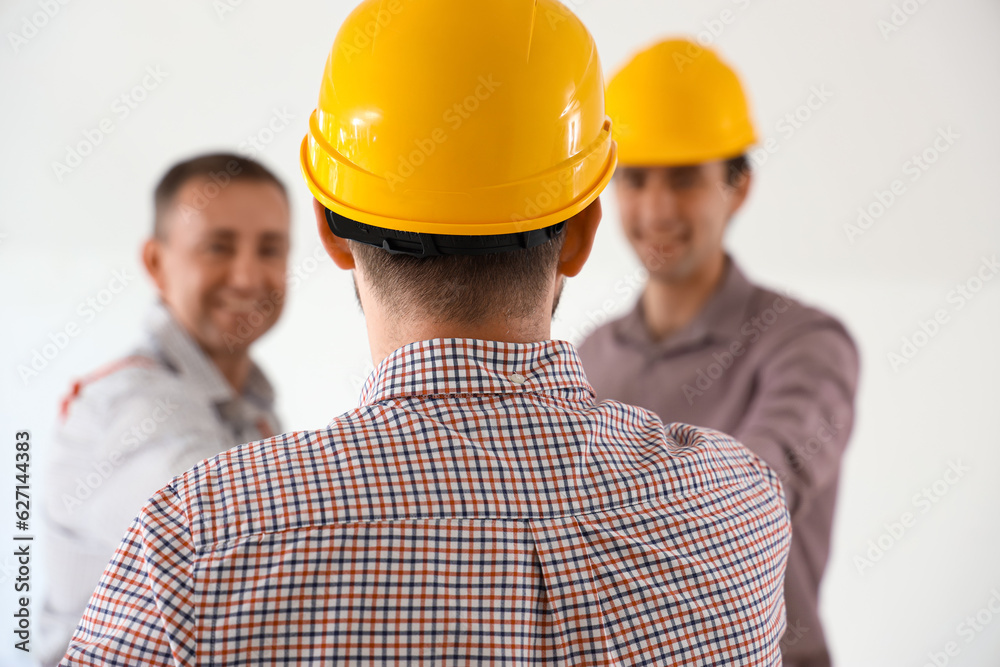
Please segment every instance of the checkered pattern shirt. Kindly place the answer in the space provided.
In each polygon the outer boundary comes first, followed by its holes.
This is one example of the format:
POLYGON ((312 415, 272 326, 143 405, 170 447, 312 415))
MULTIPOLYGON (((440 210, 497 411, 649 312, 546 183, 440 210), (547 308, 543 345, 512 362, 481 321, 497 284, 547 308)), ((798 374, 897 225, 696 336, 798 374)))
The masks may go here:
POLYGON ((305 665, 336 664, 515 665, 779 665, 784 616, 782 584, 789 539, 788 519, 777 477, 755 455, 722 434, 682 424, 664 425, 651 412, 612 401, 596 403, 573 346, 561 341, 520 344, 438 338, 401 347, 378 365, 363 390, 359 406, 318 431, 296 432, 241 446, 199 464, 154 495, 134 521, 92 598, 62 665, 305 665))

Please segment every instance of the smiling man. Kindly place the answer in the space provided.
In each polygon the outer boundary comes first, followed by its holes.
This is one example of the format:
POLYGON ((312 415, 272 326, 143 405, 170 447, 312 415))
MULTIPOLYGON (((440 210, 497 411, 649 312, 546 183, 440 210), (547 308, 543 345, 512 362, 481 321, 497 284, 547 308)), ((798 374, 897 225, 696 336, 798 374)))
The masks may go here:
POLYGON ((290 220, 289 205, 283 184, 261 164, 235 155, 213 154, 178 163, 162 178, 154 194, 155 217, 153 234, 143 247, 142 260, 160 295, 147 320, 144 339, 130 354, 75 383, 64 404, 53 448, 45 511, 48 519, 49 586, 43 607, 42 630, 49 663, 60 658, 119 539, 145 500, 168 480, 202 460, 243 442, 268 437, 279 431, 271 385, 249 356, 250 345, 276 323, 284 303, 290 220))
POLYGON ((788 625, 781 647, 786 667, 819 667, 831 664, 818 610, 819 588, 828 557, 841 460, 853 425, 854 397, 858 379, 858 354, 849 334, 835 318, 750 282, 723 246, 724 232, 747 198, 752 178, 745 153, 756 141, 745 96, 736 74, 713 52, 686 40, 667 40, 638 53, 609 83, 607 103, 621 155, 615 186, 624 233, 650 276, 633 312, 596 330, 581 346, 580 355, 598 398, 618 400, 648 408, 666 422, 685 422, 729 433, 768 463, 782 481, 792 521, 792 540, 784 587, 788 625))

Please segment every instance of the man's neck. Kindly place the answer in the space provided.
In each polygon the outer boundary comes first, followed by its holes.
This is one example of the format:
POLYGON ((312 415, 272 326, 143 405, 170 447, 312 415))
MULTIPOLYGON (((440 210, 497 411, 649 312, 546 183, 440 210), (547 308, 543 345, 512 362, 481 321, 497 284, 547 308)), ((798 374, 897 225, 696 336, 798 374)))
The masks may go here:
POLYGON ((397 321, 387 322, 378 322, 370 312, 366 316, 366 320, 373 363, 376 366, 397 349, 413 342, 438 338, 464 338, 524 344, 543 341, 550 338, 551 319, 542 312, 536 317, 524 320, 497 320, 472 324, 458 324, 446 322, 432 322, 423 320, 404 322, 397 321))
POLYGON ((657 279, 651 276, 641 297, 646 328, 653 340, 658 340, 668 337, 691 323, 720 286, 726 272, 727 262, 725 255, 721 253, 718 258, 684 279, 676 281, 657 279))
POLYGON ((241 395, 251 367, 251 361, 247 351, 229 354, 227 353, 214 355, 206 351, 206 354, 215 365, 237 395, 241 395))

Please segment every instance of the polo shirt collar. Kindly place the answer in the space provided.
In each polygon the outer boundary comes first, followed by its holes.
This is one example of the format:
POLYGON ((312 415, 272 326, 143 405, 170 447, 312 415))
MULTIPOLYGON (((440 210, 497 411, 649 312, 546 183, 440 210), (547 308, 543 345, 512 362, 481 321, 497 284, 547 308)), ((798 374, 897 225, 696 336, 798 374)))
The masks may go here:
POLYGON ((574 347, 566 341, 552 340, 523 344, 459 338, 441 338, 414 342, 399 348, 383 360, 370 375, 361 393, 360 404, 365 405, 403 397, 472 394, 501 394, 534 393, 557 394, 566 399, 594 402, 594 391, 586 379, 582 365, 574 347))
MULTIPOLYGON (((217 405, 235 400, 238 396, 215 365, 174 317, 163 303, 158 301, 153 307, 146 318, 145 327, 148 341, 168 365, 181 375, 185 383, 197 387, 206 398, 217 405)), ((275 399, 274 389, 258 366, 251 361, 251 367, 244 386, 243 396, 262 408, 271 409, 275 399)))
POLYGON ((666 338, 656 341, 652 340, 646 327, 642 299, 637 300, 635 308, 616 323, 614 333, 619 340, 636 345, 654 348, 660 351, 666 351, 711 340, 720 341, 739 339, 739 331, 745 320, 746 310, 754 288, 733 259, 727 253, 725 274, 720 285, 690 323, 666 338))

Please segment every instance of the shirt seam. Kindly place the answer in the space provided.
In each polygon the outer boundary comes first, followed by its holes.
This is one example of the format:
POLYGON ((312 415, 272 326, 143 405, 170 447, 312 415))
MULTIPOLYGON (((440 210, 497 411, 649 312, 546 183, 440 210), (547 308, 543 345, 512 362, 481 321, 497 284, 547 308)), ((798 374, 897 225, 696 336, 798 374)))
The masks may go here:
MULTIPOLYGON (((526 517, 522 516, 518 517, 415 517, 384 519, 366 519, 350 520, 294 526, 277 530, 268 530, 256 531, 242 537, 229 540, 210 543, 215 549, 195 549, 195 554, 200 558, 215 551, 236 546, 241 542, 247 539, 258 536, 276 535, 289 532, 336 526, 369 525, 409 522, 448 521, 500 521, 521 522, 547 520, 576 519, 609 511, 612 508, 603 508, 577 513, 526 517)), ((650 501, 638 501, 628 504, 617 505, 613 508, 625 510, 644 505, 651 506, 655 504, 650 501)), ((187 505, 184 513, 189 514, 187 505)))

